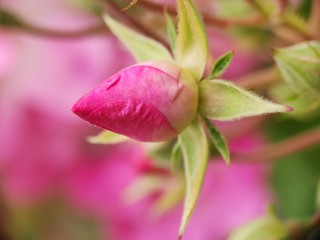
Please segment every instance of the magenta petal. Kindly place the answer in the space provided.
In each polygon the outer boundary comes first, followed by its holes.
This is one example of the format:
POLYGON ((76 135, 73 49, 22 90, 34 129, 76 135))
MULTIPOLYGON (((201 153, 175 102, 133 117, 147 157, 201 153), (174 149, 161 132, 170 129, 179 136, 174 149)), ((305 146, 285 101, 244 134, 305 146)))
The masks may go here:
POLYGON ((147 141, 149 142, 166 140, 173 137, 177 134, 172 128, 167 120, 163 115, 163 114, 150 104, 133 100, 122 100, 104 103, 98 107, 88 108, 87 102, 87 98, 81 98, 75 105, 73 109, 74 113, 89 122, 103 128, 132 138, 141 141, 147 141))

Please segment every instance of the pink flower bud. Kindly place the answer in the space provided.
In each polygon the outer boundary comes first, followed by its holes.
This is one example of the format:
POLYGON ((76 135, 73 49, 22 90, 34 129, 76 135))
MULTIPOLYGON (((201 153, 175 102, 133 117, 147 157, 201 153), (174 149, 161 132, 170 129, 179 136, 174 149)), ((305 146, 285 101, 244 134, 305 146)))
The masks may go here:
POLYGON ((125 135, 136 140, 152 142, 157 141, 164 141, 176 136, 192 121, 196 114, 198 105, 198 90, 197 83, 190 75, 175 64, 163 61, 151 61, 146 63, 131 66, 122 70, 110 77, 94 88, 76 102, 72 109, 73 112, 83 119, 95 125, 114 132, 125 135))

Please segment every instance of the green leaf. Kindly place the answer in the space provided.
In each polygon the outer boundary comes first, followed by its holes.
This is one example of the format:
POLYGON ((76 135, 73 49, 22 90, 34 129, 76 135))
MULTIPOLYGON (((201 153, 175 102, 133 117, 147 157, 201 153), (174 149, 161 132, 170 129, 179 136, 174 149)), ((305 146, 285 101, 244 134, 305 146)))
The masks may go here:
POLYGON ((199 111, 202 116, 217 120, 226 121, 239 119, 244 117, 261 115, 267 113, 284 112, 291 111, 291 108, 281 105, 276 104, 262 98, 248 91, 241 88, 230 82, 221 80, 205 80, 200 83, 199 92, 200 90, 200 96, 199 111))
POLYGON ((208 42, 203 23, 199 14, 191 0, 178 0, 178 15, 179 19, 178 26, 178 34, 176 43, 175 56, 178 63, 183 67, 190 71, 192 75, 196 80, 200 80, 204 72, 207 60, 208 54, 208 42))
POLYGON ((223 136, 209 119, 205 118, 203 118, 206 124, 210 138, 214 144, 216 148, 223 158, 228 166, 230 166, 230 155, 229 151, 228 146, 224 137, 223 136))
MULTIPOLYGON (((320 178, 320 163, 319 158, 320 154, 320 150, 319 146, 315 146, 300 151, 293 154, 282 157, 281 161, 277 161, 272 164, 269 175, 270 185, 272 187, 272 191, 275 195, 277 200, 277 209, 281 209, 281 216, 287 219, 305 219, 313 216, 316 212, 315 204, 317 183, 320 178)), ((317 129, 320 125, 320 117, 307 120, 299 121, 288 118, 284 118, 280 121, 269 121, 264 132, 268 134, 267 138, 271 142, 280 142, 284 140, 293 138, 298 135, 308 131, 317 131, 317 129)))
POLYGON ((269 18, 273 16, 277 13, 277 8, 275 2, 271 0, 267 0, 263 1, 259 0, 248 0, 248 1, 254 8, 260 12, 260 14, 267 18, 269 18))
POLYGON ((207 166, 208 160, 208 144, 204 130, 199 117, 197 117, 191 124, 188 128, 187 128, 179 135, 178 140, 182 150, 184 160, 184 164, 186 180, 186 193, 184 203, 184 207, 183 214, 179 231, 179 236, 182 236, 192 213, 199 196, 205 174, 207 166))
POLYGON ((175 207, 180 204, 184 196, 185 189, 185 185, 182 179, 168 179, 162 183, 163 185, 164 191, 161 195, 153 204, 151 211, 152 215, 158 218, 168 212, 175 207))
POLYGON ((162 176, 154 174, 146 174, 137 178, 130 182, 130 183, 124 190, 122 194, 123 199, 125 203, 130 204, 134 204, 151 195, 160 189, 162 189, 165 182, 165 178, 162 176))
POLYGON ((171 153, 171 165, 173 170, 176 171, 181 171, 181 169, 183 169, 182 152, 182 150, 178 141, 177 141, 174 146, 171 153))
POLYGON ((172 57, 170 53, 163 45, 156 41, 152 39, 133 31, 127 27, 116 21, 107 15, 103 15, 103 19, 110 29, 114 35, 116 35, 120 40, 128 49, 133 55, 138 62, 143 62, 151 60, 160 60, 173 61, 172 57))
POLYGON ((255 239, 264 240, 281 240, 286 239, 289 234, 284 223, 280 221, 277 217, 269 214, 267 216, 254 220, 244 225, 233 231, 228 238, 228 240, 251 240, 255 239))
POLYGON ((313 0, 303 0, 299 3, 297 11, 298 15, 299 15, 305 19, 308 19, 311 13, 313 0))
POLYGON ((123 135, 117 134, 113 132, 109 131, 102 131, 102 132, 95 136, 92 136, 88 138, 88 141, 93 144, 116 144, 124 142, 130 140, 129 138, 123 135))
POLYGON ((277 65, 284 79, 297 93, 304 94, 309 94, 313 95, 318 96, 320 92, 320 42, 314 41, 302 43, 285 48, 275 50, 274 55, 277 65))
POLYGON ((298 30, 297 31, 302 33, 306 35, 309 35, 307 24, 307 23, 304 18, 300 14, 296 12, 291 9, 287 9, 283 15, 282 17, 282 21, 284 25, 287 25, 294 29, 298 30))
POLYGON ((168 35, 169 37, 171 49, 174 51, 176 43, 176 39, 177 35, 175 25, 172 19, 168 14, 169 13, 165 12, 165 16, 167 28, 168 35))
POLYGON ((229 51, 220 57, 215 63, 211 71, 209 78, 213 78, 220 77, 225 71, 231 62, 234 54, 234 51, 229 51))

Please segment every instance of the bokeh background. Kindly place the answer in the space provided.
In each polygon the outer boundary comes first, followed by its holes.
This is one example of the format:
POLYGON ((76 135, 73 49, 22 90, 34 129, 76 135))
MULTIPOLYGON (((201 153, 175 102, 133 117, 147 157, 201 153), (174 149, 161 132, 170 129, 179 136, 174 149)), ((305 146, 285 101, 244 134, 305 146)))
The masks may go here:
MULTIPOLYGON (((154 157, 146 146, 132 142, 115 145, 94 145, 88 143, 87 137, 99 133, 98 129, 82 121, 71 112, 72 104, 84 93, 120 69, 134 63, 133 58, 119 42, 106 29, 73 36, 66 34, 37 33, 33 31, 24 31, 8 26, 0 26, 0 240, 123 240, 176 239, 183 205, 179 202, 164 213, 154 214, 154 204, 168 186, 176 184, 176 179, 168 172, 154 165, 154 157), (147 188, 143 183, 137 191, 128 191, 132 183, 151 174, 156 177, 158 181, 152 191, 142 192, 147 188)), ((220 158, 213 157, 210 163, 200 199, 185 235, 185 240, 225 240, 228 232, 239 225, 264 214, 268 203, 275 203, 282 218, 302 218, 311 216, 315 211, 316 188, 320 175, 320 146, 286 157, 272 164, 260 163, 233 163, 229 170, 220 158)), ((70 33, 101 24, 101 20, 75 0, 0 0, 0 9, 6 9, 30 25, 63 33, 70 33)), ((277 117, 257 128, 260 118, 218 125, 228 137, 232 153, 243 153, 253 150, 269 141, 276 141, 286 138, 318 124, 319 119, 312 119, 304 122, 283 117, 277 117)), ((208 28, 211 52, 214 58, 233 48, 236 52, 234 60, 225 77, 232 79, 265 65, 268 59, 254 47, 240 42, 229 34, 208 28)), ((213 1, 196 1, 199 7, 207 12, 214 11, 213 1)), ((154 1, 163 4, 175 1, 154 1)))

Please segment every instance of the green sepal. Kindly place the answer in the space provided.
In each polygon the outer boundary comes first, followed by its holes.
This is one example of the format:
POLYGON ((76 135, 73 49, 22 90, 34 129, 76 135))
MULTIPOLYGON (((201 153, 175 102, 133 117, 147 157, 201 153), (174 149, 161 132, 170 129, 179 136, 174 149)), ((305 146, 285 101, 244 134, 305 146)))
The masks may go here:
POLYGON ((113 19, 107 15, 103 15, 103 19, 110 29, 114 35, 116 35, 119 39, 127 48, 132 54, 138 62, 143 62, 151 60, 157 60, 174 61, 170 53, 163 45, 156 41, 152 39, 138 33, 132 30, 118 22, 113 19))
POLYGON ((216 78, 221 76, 225 71, 228 67, 232 60, 234 53, 234 51, 229 51, 220 57, 215 63, 210 73, 209 78, 216 78))
POLYGON ((274 17, 277 12, 277 8, 275 3, 273 2, 275 1, 269 0, 262 1, 260 0, 248 0, 249 3, 257 9, 260 13, 262 15, 267 18, 269 18, 274 17))
POLYGON ((180 176, 180 178, 168 179, 165 181, 163 183, 164 190, 160 197, 154 202, 152 207, 151 210, 151 215, 157 218, 158 218, 169 212, 169 211, 178 206, 181 202, 184 196, 185 189, 185 185, 183 181, 180 176))
POLYGON ((283 25, 287 25, 297 30, 297 31, 307 35, 309 35, 307 22, 305 20, 302 15, 298 13, 291 9, 287 9, 282 16, 282 21, 283 25))
POLYGON ((208 54, 208 42, 203 23, 201 19, 200 15, 191 0, 178 0, 178 15, 179 19, 178 24, 178 33, 176 43, 175 54, 175 58, 178 63, 183 67, 189 71, 196 80, 200 80, 204 72, 207 60, 208 54))
POLYGON ((209 137, 212 141, 214 145, 225 161, 228 167, 229 165, 230 167, 230 155, 228 146, 224 137, 210 120, 206 118, 203 118, 206 124, 208 131, 209 137))
POLYGON ((169 38, 171 48, 174 53, 175 50, 177 34, 176 30, 175 25, 172 19, 167 12, 165 12, 165 16, 167 29, 167 33, 169 38))
POLYGON ((184 165, 186 181, 186 193, 184 201, 184 206, 182 218, 179 230, 180 239, 183 234, 193 211, 199 196, 202 185, 207 167, 208 161, 209 149, 208 144, 204 130, 199 117, 196 117, 192 123, 179 135, 178 140, 183 153, 184 165))
POLYGON ((130 140, 129 138, 123 135, 118 134, 110 131, 102 131, 102 132, 95 136, 88 137, 88 139, 89 143, 94 144, 116 144, 124 142, 130 140))
POLYGON ((181 171, 181 169, 183 169, 182 151, 182 150, 180 146, 180 143, 177 141, 173 147, 171 154, 171 165, 173 170, 177 172, 181 171))
POLYGON ((130 183, 124 190, 122 194, 123 199, 125 203, 130 204, 134 204, 151 195, 156 191, 163 188, 164 182, 164 177, 159 175, 151 174, 147 174, 149 175, 143 175, 137 178, 130 182, 130 183))
POLYGON ((278 49, 274 51, 274 57, 276 61, 278 67, 284 79, 297 93, 303 94, 320 95, 320 42, 314 41, 309 42, 301 43, 286 48, 278 49))
POLYGON ((287 228, 285 224, 274 215, 272 211, 269 210, 265 216, 254 220, 249 222, 232 231, 227 240, 251 240, 256 239, 263 240, 267 240, 271 239, 276 240, 281 240, 288 239, 289 233, 287 228))
POLYGON ((260 97, 255 94, 243 89, 235 84, 228 81, 220 80, 205 80, 200 83, 199 92, 200 96, 199 111, 202 116, 205 117, 216 120, 225 121, 240 119, 244 117, 262 115, 262 114, 280 112, 287 112, 293 110, 286 106, 281 105, 273 103, 260 97))

